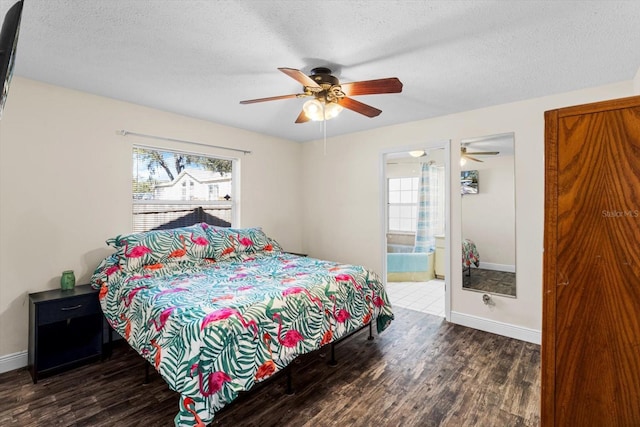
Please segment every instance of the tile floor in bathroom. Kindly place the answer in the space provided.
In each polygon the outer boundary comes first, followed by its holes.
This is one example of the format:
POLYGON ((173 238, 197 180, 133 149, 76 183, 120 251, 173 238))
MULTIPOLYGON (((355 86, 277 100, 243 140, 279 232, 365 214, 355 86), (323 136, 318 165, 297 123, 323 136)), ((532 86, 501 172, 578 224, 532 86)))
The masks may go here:
POLYGON ((444 317, 445 308, 444 299, 444 280, 435 279, 427 282, 387 282, 386 288, 392 307, 401 307, 434 315, 444 317))

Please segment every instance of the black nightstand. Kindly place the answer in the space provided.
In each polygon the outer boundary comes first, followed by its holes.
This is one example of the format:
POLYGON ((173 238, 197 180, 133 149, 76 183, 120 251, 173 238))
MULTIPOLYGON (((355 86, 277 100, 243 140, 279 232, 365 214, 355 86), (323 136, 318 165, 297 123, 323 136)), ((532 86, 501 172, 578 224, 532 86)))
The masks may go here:
POLYGON ((93 289, 88 285, 80 285, 71 290, 53 290, 29 294, 29 337, 28 360, 29 367, 34 383, 40 378, 69 369, 84 363, 99 359, 102 353, 103 337, 103 318, 98 298, 98 291, 93 289))

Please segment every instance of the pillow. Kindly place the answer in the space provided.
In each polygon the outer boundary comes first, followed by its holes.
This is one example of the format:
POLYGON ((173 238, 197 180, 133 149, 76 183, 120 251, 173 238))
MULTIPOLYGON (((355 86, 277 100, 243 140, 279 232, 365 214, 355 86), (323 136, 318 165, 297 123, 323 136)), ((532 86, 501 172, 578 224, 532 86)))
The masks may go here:
POLYGON ((122 267, 129 271, 145 266, 159 264, 169 261, 190 261, 216 257, 209 236, 206 230, 209 226, 205 222, 191 226, 165 230, 158 230, 117 236, 106 241, 108 245, 117 249, 116 253, 123 260, 122 267))
POLYGON ((117 274, 121 269, 119 262, 119 256, 115 253, 103 259, 99 265, 96 268, 90 280, 91 286, 95 289, 100 289, 103 283, 106 283, 112 275, 117 274))
POLYGON ((268 237, 259 227, 251 228, 229 228, 210 226, 206 229, 214 248, 214 257, 216 261, 221 261, 242 255, 249 255, 257 253, 270 252, 281 252, 282 248, 275 240, 268 237))

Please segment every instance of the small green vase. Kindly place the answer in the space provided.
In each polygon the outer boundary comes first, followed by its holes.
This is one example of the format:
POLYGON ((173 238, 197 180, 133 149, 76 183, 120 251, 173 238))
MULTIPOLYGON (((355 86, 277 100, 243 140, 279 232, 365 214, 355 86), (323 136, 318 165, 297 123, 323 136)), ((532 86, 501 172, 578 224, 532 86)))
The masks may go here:
POLYGON ((68 271, 63 271, 60 282, 61 284, 61 289, 64 290, 70 290, 74 288, 75 284, 75 276, 73 270, 66 270, 68 271))

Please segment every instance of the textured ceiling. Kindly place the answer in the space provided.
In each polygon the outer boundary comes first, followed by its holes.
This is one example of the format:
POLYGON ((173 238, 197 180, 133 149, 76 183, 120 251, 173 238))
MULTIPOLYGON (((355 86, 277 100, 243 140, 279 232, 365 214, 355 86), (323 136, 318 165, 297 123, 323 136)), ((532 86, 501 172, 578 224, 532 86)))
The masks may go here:
MULTIPOLYGON (((401 94, 358 96, 358 100, 383 110, 381 116, 371 119, 345 109, 338 118, 327 122, 327 135, 332 136, 488 106, 632 79, 640 66, 640 1, 332 1, 58 0, 25 0, 15 75, 296 141, 318 140, 322 135, 321 123, 293 124, 305 100, 292 99, 240 106, 240 100, 295 93, 302 89, 298 83, 277 70, 278 66, 296 68, 308 73, 312 67, 328 66, 342 82, 398 77, 405 85, 401 94)), ((14 0, 0 0, 0 13, 3 17, 14 0)), ((152 134, 154 129, 134 129, 152 134)))

